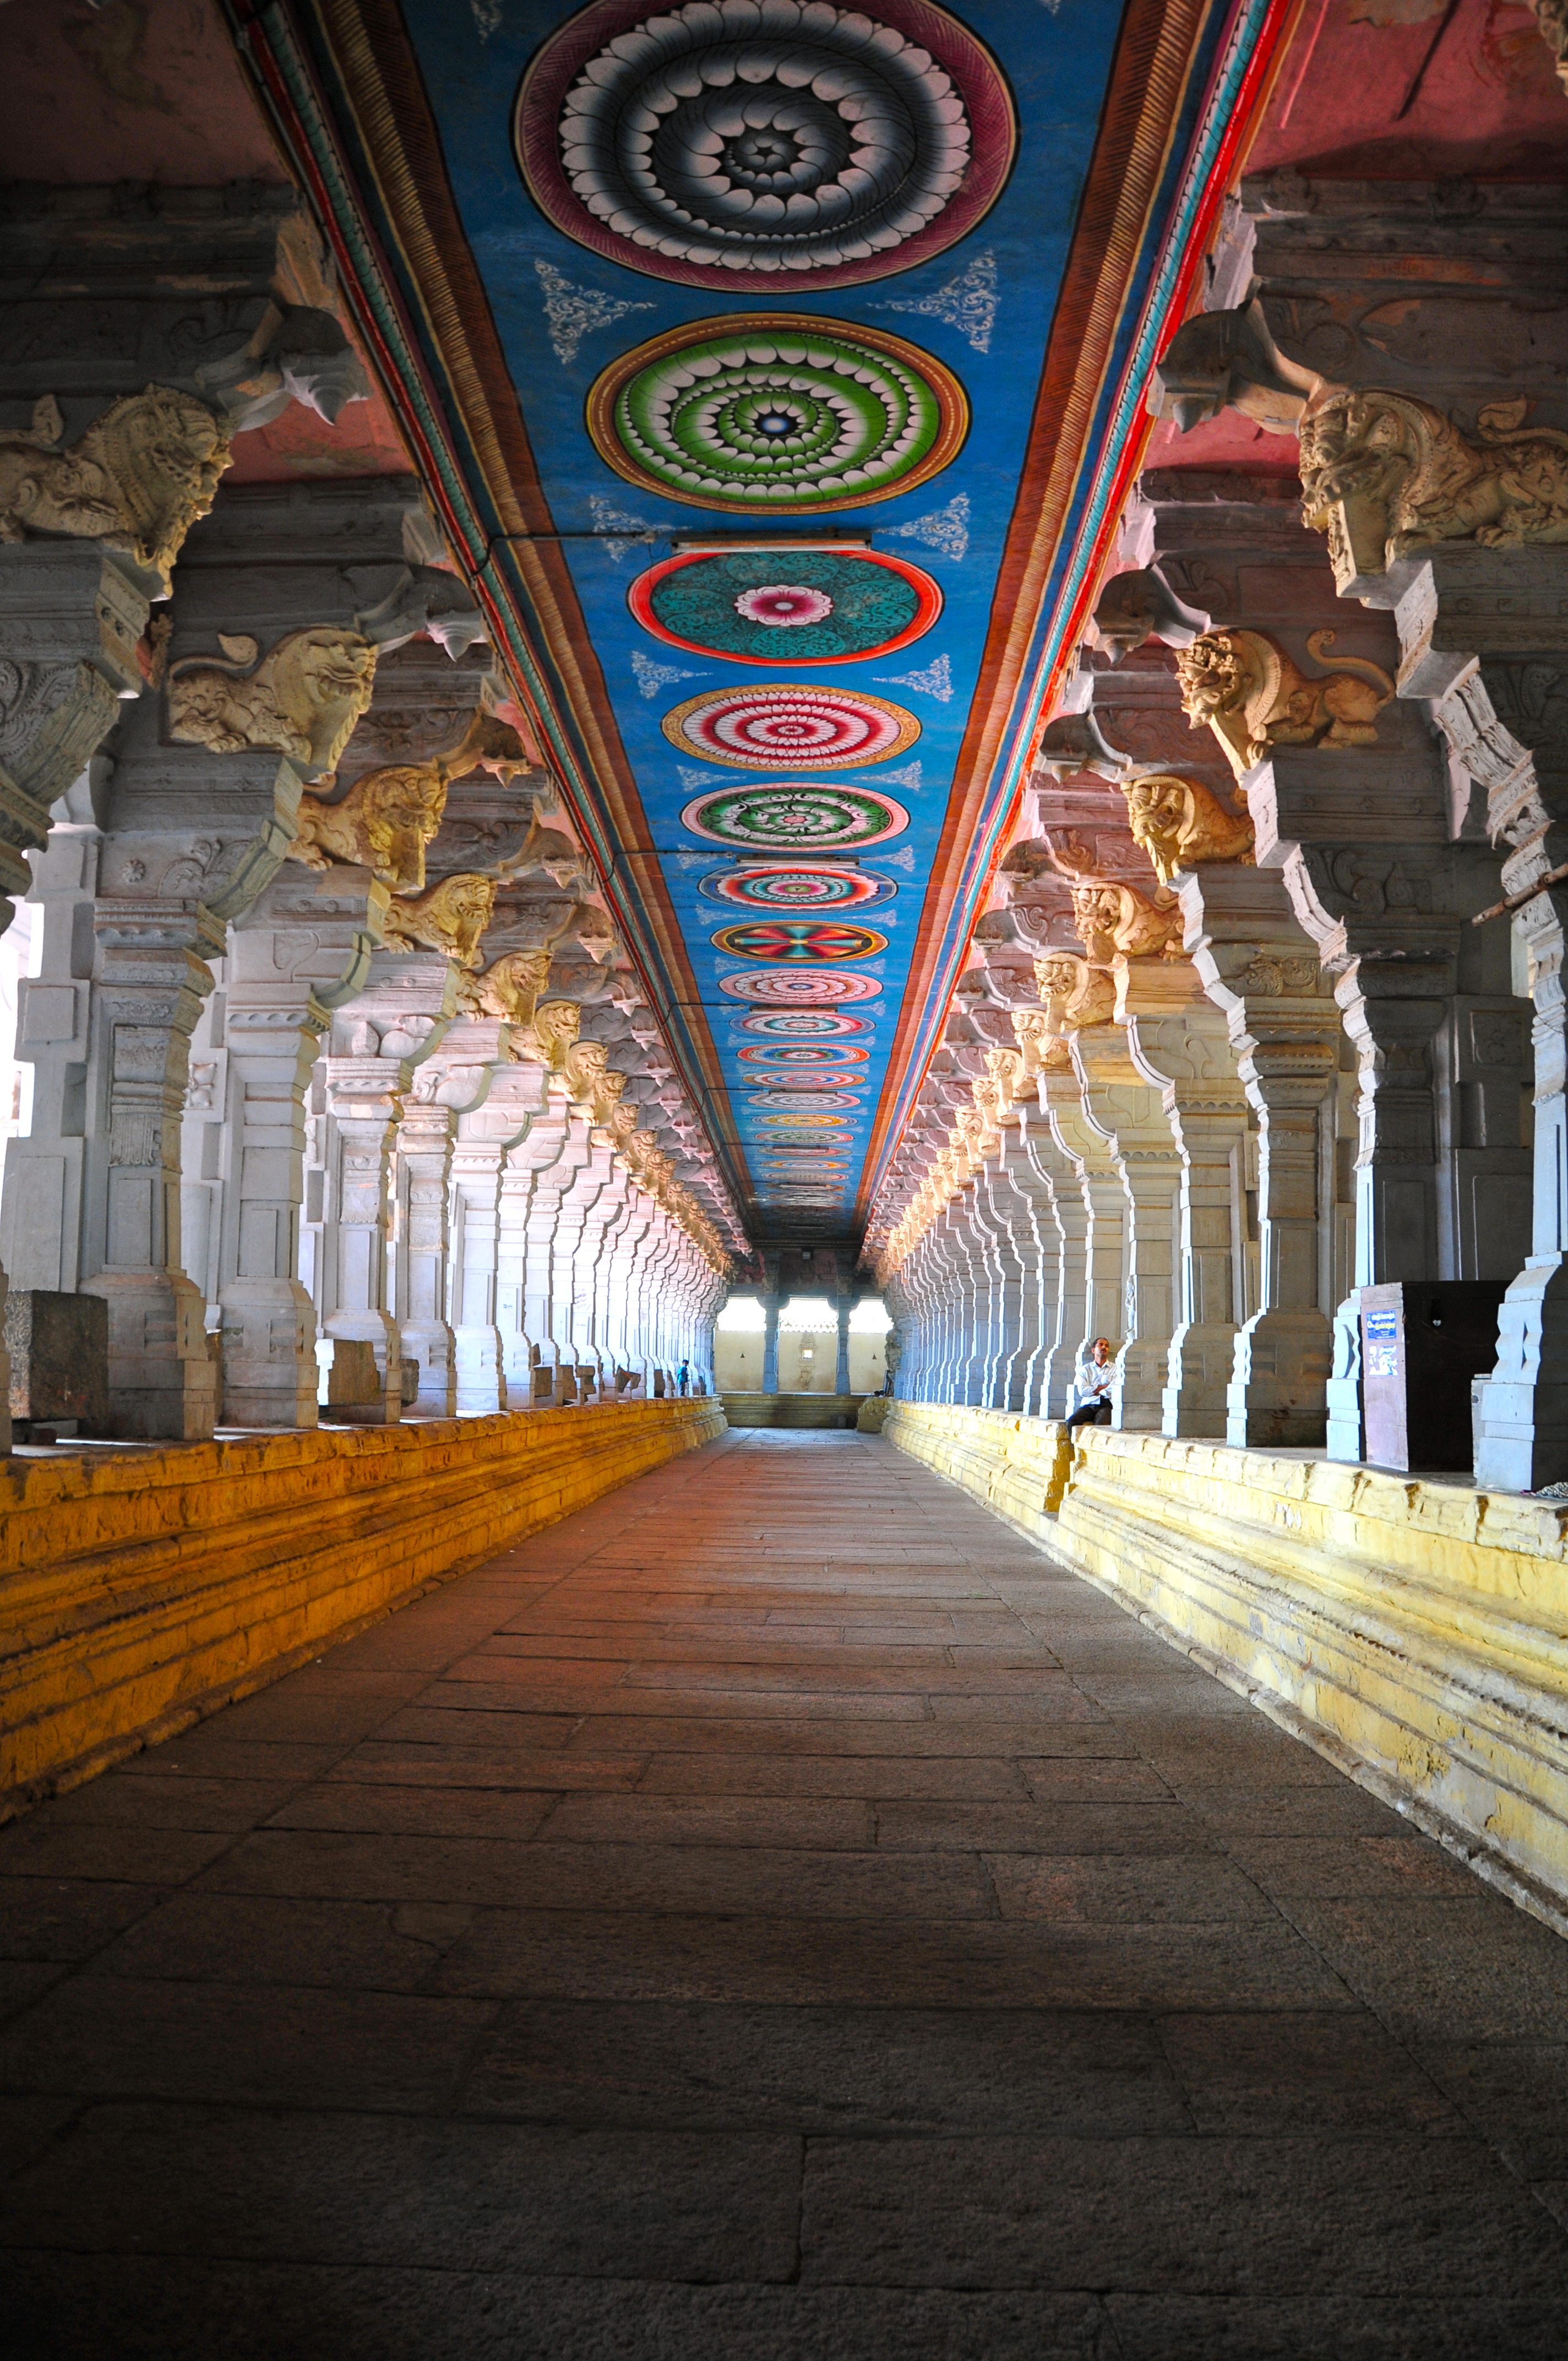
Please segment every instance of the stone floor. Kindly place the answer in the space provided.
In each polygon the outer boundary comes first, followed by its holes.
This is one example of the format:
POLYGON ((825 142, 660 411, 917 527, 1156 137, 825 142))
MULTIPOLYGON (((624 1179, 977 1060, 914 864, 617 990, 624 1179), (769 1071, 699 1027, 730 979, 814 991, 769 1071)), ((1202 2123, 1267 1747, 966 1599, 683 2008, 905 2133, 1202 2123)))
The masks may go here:
POLYGON ((0 2312, 16 2356, 258 2361, 1529 2361, 1568 2354, 1568 1948, 961 1495, 877 1439, 750 1432, 651 1475, 277 1685, 1 1834, 0 2108, 9 2179, 0 2312))

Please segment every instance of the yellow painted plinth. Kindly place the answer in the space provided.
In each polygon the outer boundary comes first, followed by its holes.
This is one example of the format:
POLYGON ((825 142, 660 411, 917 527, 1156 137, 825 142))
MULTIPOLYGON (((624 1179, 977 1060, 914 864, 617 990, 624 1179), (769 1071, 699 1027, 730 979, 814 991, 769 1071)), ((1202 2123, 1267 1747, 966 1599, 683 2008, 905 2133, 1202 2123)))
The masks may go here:
POLYGON ((1309 1457, 1091 1428, 1077 1429, 984 1410, 897 1402, 884 1428, 888 1438, 984 1500, 1400 1809, 1541 1915, 1568 1930, 1568 1506, 1480 1490, 1460 1480, 1411 1478, 1309 1457))
POLYGON ((0 1818, 59 1787, 69 1786, 279 1676, 366 1623, 726 1429, 718 1401, 697 1398, 160 1446, 51 1459, 0 1461, 0 1818))

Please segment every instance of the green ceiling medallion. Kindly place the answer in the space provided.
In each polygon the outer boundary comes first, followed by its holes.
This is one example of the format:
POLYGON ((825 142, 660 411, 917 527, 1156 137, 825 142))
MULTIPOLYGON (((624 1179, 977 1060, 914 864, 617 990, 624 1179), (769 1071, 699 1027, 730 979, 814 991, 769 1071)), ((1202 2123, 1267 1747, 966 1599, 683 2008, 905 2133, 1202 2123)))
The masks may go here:
POLYGON ((586 423, 605 462, 634 486, 691 505, 751 514, 797 515, 865 505, 908 492, 940 472, 959 452, 969 429, 969 405, 959 380, 929 355, 887 333, 797 315, 757 313, 700 322, 661 335, 621 357, 602 373, 588 395, 586 423))

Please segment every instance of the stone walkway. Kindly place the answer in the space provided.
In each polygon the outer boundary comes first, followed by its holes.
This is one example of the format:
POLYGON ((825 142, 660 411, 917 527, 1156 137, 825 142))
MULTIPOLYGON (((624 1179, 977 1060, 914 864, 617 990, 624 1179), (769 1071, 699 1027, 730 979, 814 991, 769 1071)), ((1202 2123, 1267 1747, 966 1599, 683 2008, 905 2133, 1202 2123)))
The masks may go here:
POLYGON ((651 1475, 277 1685, 1 1834, 0 2102, 9 2179, 0 2311, 19 2361, 1485 2361, 1568 2355, 1568 1948, 972 1503, 879 1440, 751 1432, 651 1475))

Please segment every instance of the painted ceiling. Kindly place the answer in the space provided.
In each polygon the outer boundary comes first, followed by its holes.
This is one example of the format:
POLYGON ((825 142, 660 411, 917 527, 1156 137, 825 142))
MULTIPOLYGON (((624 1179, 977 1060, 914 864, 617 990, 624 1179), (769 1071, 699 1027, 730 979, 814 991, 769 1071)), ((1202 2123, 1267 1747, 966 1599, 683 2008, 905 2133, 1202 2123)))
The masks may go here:
POLYGON ((707 0, 655 14, 641 0, 599 0, 588 9, 404 0, 455 194, 516 385, 546 500, 567 560, 658 859, 686 958, 724 1089, 707 1117, 734 1144, 760 1229, 807 1212, 828 1231, 849 1227, 909 973, 912 945, 973 695, 1055 296, 1098 118, 1117 23, 1114 7, 982 0, 960 18, 916 0, 881 0, 872 16, 805 0, 707 0))
MULTIPOLYGON (((1256 29, 1288 0, 1170 6, 1134 0, 970 0, 960 16, 916 0, 880 0, 864 15, 818 0, 700 0, 657 14, 641 0, 601 0, 576 13, 534 0, 316 0, 305 6, 324 104, 351 135, 334 151, 280 44, 271 95, 313 167, 361 290, 380 267, 345 185, 353 170, 429 374, 463 421, 492 504, 460 552, 477 583, 506 576, 545 730, 753 1234, 850 1235, 915 1086, 1041 708, 1053 453, 1070 423, 1081 458, 1116 335, 1132 335, 1140 293, 1206 85, 1238 20, 1256 29), (1108 307, 1104 263, 1139 154, 1137 200, 1108 307), (1104 357, 1073 378, 1098 302, 1104 357)), ((419 391, 397 360, 416 445, 419 391)))

